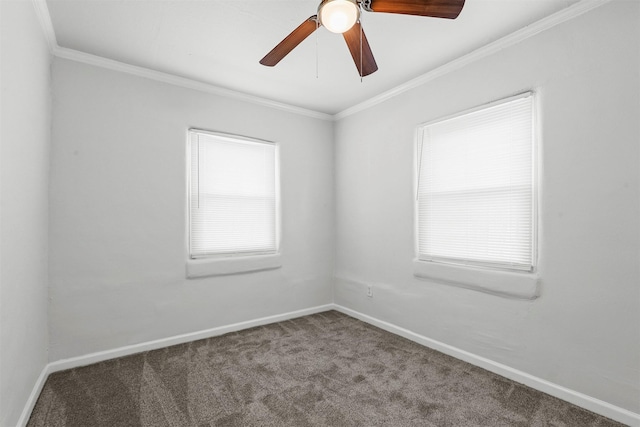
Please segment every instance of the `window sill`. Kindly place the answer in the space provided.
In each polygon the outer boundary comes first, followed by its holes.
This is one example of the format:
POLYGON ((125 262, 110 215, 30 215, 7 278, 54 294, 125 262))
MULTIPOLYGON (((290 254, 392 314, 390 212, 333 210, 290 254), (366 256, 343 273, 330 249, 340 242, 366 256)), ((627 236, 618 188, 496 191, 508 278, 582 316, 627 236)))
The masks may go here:
POLYGON ((192 259, 187 260, 186 269, 186 274, 187 278, 197 278, 213 276, 220 276, 245 273, 262 271, 280 268, 282 265, 280 253, 267 255, 222 258, 192 259))
POLYGON ((486 269, 414 260, 414 274, 417 278, 478 291, 510 298, 532 300, 539 297, 539 277, 536 273, 513 272, 486 269))

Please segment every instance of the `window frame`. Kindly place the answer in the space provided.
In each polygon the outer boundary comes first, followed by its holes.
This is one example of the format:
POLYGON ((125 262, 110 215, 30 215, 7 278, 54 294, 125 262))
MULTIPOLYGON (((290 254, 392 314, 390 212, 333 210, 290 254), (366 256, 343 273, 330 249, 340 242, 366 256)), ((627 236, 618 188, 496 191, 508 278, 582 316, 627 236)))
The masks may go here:
POLYGON ((463 268, 468 268, 478 271, 492 271, 519 274, 536 275, 538 271, 539 249, 538 243, 539 235, 539 200, 540 182, 539 178, 540 160, 540 125, 538 111, 539 96, 535 91, 530 90, 518 94, 499 99, 451 114, 446 115, 420 124, 416 127, 414 149, 414 186, 413 190, 414 200, 414 252, 415 276, 422 277, 423 266, 434 265, 441 265, 450 269, 463 268), (425 128, 432 125, 503 104, 527 97, 531 97, 532 109, 532 177, 531 181, 532 185, 531 242, 531 267, 524 267, 515 265, 511 267, 504 263, 495 263, 476 260, 468 260, 462 259, 458 261, 452 258, 440 257, 435 256, 425 257, 419 251, 419 182, 421 171, 422 146, 425 128))
MULTIPOLYGON (((280 146, 277 142, 233 134, 196 128, 188 128, 186 134, 186 252, 188 261, 195 266, 206 264, 207 260, 212 261, 230 261, 234 265, 244 266, 238 271, 253 271, 254 269, 245 267, 249 264, 242 260, 249 260, 253 258, 257 260, 274 259, 279 259, 281 238, 281 211, 280 166, 280 146), (192 199, 191 195, 192 175, 191 165, 192 157, 192 141, 198 135, 206 135, 211 136, 232 142, 273 145, 274 149, 275 203, 275 249, 265 251, 232 251, 221 253, 200 254, 194 255, 192 251, 192 199)), ((227 272, 222 274, 231 274, 227 272)))

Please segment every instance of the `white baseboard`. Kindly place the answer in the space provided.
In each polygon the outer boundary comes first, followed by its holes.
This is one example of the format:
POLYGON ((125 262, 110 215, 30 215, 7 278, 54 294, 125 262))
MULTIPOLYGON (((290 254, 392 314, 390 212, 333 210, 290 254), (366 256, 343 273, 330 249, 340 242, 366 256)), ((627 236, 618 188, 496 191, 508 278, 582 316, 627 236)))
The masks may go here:
POLYGON ((107 360, 184 343, 197 340, 213 337, 254 327, 278 322, 334 309, 333 303, 309 308, 277 315, 270 316, 209 329, 141 343, 89 354, 57 361, 50 363, 50 372, 56 372, 96 363, 107 360))
POLYGON ((616 406, 606 402, 567 388, 480 356, 418 334, 403 328, 337 304, 333 304, 335 310, 402 337, 487 370, 550 395, 627 425, 636 427, 640 427, 640 414, 616 406))
POLYGON ((334 309, 334 304, 323 305, 272 316, 265 317, 209 329, 127 346, 56 361, 48 364, 44 367, 29 397, 16 426, 25 427, 47 378, 51 373, 83 366, 107 360, 197 340, 213 337, 254 327, 296 318, 334 309))
POLYGON ((438 341, 431 339, 408 330, 337 304, 328 304, 319 306, 209 329, 205 330, 89 354, 82 356, 56 361, 46 365, 36 382, 16 427, 25 427, 27 422, 49 374, 111 359, 201 339, 208 338, 257 326, 269 324, 330 310, 335 310, 415 342, 485 369, 596 413, 631 426, 640 427, 640 414, 635 413, 600 400, 550 382, 510 367, 438 341))
POLYGON ((32 411, 43 388, 47 378, 51 372, 49 363, 43 369, 38 378, 36 382, 21 414, 16 425, 18 427, 25 427, 30 417, 32 411))

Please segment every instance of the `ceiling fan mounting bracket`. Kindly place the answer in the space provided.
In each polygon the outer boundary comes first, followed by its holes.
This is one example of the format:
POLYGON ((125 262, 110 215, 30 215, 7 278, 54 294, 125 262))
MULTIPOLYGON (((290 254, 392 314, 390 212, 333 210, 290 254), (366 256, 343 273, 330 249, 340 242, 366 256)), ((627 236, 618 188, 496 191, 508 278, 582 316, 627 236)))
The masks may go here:
POLYGON ((373 12, 373 10, 371 8, 371 4, 372 0, 359 0, 358 2, 363 10, 369 12, 373 12))

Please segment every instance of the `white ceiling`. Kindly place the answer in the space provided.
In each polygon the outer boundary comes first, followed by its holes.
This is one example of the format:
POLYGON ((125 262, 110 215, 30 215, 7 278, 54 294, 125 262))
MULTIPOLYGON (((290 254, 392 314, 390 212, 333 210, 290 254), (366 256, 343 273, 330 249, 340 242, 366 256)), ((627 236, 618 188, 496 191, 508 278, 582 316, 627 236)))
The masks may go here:
POLYGON ((321 28, 303 42, 275 67, 264 67, 257 62, 298 25, 316 12, 319 1, 313 0, 47 0, 55 35, 59 46, 265 98, 329 114, 337 113, 421 75, 580 1, 576 0, 467 0, 459 18, 452 20, 380 13, 363 13, 362 23, 379 68, 377 72, 361 80, 342 37, 321 28))

